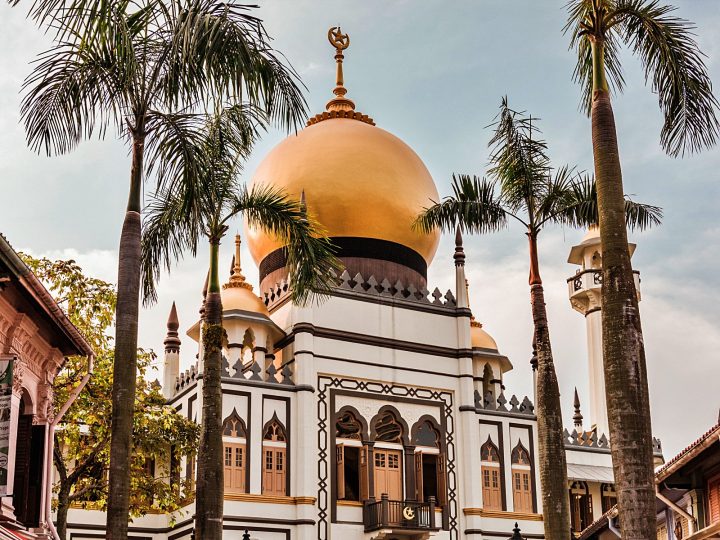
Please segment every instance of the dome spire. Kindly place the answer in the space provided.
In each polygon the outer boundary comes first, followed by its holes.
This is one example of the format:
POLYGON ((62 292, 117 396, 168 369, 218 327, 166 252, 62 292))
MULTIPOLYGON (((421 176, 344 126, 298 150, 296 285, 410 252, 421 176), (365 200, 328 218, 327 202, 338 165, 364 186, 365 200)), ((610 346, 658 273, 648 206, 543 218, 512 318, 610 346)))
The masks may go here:
POLYGON ((309 126, 328 119, 337 118, 344 118, 358 120, 367 123, 371 125, 375 125, 373 119, 366 115, 355 111, 355 103, 346 96, 347 90, 344 85, 344 80, 343 65, 344 55, 343 51, 349 47, 350 43, 350 39, 348 34, 343 34, 340 26, 329 28, 327 36, 330 43, 335 49, 336 73, 336 84, 333 90, 334 97, 326 104, 326 111, 310 118, 306 124, 309 126))
POLYGON ((343 51, 349 47, 350 43, 349 35, 342 33, 340 26, 333 27, 328 30, 328 39, 331 45, 335 47, 336 52, 335 56, 336 64, 336 85, 333 91, 335 97, 328 102, 326 106, 326 111, 354 111, 355 105, 353 101, 346 97, 347 90, 344 86, 343 67, 344 56, 343 51))
POLYGON ((241 270, 241 261, 240 252, 241 238, 239 234, 236 234, 235 239, 235 253, 233 259, 232 271, 228 283, 223 285, 223 289, 238 287, 246 288, 252 291, 253 287, 247 281, 241 270))

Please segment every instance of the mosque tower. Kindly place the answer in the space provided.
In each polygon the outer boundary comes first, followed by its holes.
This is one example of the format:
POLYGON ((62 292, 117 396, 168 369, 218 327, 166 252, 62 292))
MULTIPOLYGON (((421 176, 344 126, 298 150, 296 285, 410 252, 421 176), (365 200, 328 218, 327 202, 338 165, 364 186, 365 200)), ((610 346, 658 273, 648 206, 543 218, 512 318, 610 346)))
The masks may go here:
POLYGON ((164 360, 163 383, 163 394, 166 398, 170 398, 175 392, 176 381, 179 375, 179 355, 181 342, 178 335, 179 323, 175 302, 173 302, 167 323, 167 334, 164 343, 165 349, 164 360))
MULTIPOLYGON (((592 226, 578 245, 572 247, 567 262, 580 266, 574 275, 567 279, 570 302, 574 309, 585 316, 589 367, 590 415, 591 429, 595 430, 598 437, 604 434, 609 436, 608 419, 606 405, 603 363, 601 305, 602 265, 602 249, 598 226, 592 226)), ((639 301, 640 299, 640 283, 639 272, 634 270, 635 284, 639 301)), ((631 257, 637 246, 633 243, 628 243, 631 257)))

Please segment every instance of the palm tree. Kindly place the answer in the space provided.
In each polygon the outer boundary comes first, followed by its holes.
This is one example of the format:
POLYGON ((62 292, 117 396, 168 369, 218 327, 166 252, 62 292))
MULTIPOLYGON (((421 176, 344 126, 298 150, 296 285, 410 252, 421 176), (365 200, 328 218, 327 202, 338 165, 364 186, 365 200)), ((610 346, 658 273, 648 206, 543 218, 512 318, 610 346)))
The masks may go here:
MULTIPOLYGON (((533 345, 537 353, 536 407, 538 426, 540 479, 545 536, 549 540, 566 539, 570 528, 570 517, 566 462, 559 388, 553 360, 542 282, 540 275, 537 245, 538 234, 549 224, 557 223, 588 226, 597 222, 593 180, 581 177, 565 166, 553 172, 547 153, 547 144, 534 136, 539 132, 536 119, 510 109, 504 97, 490 144, 493 148, 491 156, 490 180, 464 175, 453 175, 452 187, 453 195, 425 210, 416 223, 425 232, 437 227, 449 232, 456 227, 470 232, 489 233, 507 227, 509 217, 522 224, 529 242, 529 278, 531 307, 534 326, 533 345)), ((659 222, 660 212, 657 208, 638 204, 628 200, 627 205, 633 209, 626 214, 635 217, 640 227, 659 222)))
POLYGON ((106 535, 111 540, 127 538, 129 494, 129 459, 132 443, 132 416, 135 391, 137 337, 141 267, 140 263, 142 188, 144 178, 157 171, 160 188, 167 178, 178 178, 173 173, 177 162, 196 147, 195 134, 188 126, 189 110, 219 99, 240 99, 264 110, 269 117, 285 127, 296 127, 305 114, 305 103, 293 72, 273 53, 261 20, 249 14, 249 7, 222 0, 125 0, 118 2, 80 0, 70 3, 78 9, 63 10, 63 2, 44 0, 36 5, 41 8, 59 4, 57 13, 49 16, 60 41, 40 57, 26 83, 22 111, 30 147, 48 154, 62 154, 73 150, 81 140, 97 135, 101 137, 114 126, 131 148, 130 190, 120 242, 117 298, 111 453, 106 535))
POLYGON ((198 459, 196 493, 196 536, 205 540, 220 540, 222 535, 223 501, 222 391, 221 386, 222 350, 226 337, 222 324, 222 307, 218 269, 219 246, 228 229, 228 221, 242 213, 248 223, 278 237, 287 247, 293 299, 301 303, 307 301, 310 294, 327 292, 332 282, 332 271, 338 270, 338 263, 332 253, 332 247, 313 220, 307 217, 303 203, 289 199, 273 188, 263 187, 249 191, 237 183, 240 164, 249 151, 254 133, 245 108, 235 106, 209 117, 198 139, 200 144, 191 154, 196 161, 184 161, 176 171, 181 179, 170 188, 160 190, 148 209, 142 244, 143 288, 146 301, 153 301, 160 268, 170 268, 186 249, 195 256, 199 240, 206 237, 210 247, 209 277, 205 305, 202 342, 204 350, 202 430, 198 459))
POLYGON ((600 237, 603 247, 602 327, 605 383, 612 456, 623 537, 650 539, 655 535, 655 503, 651 441, 652 437, 646 364, 639 311, 630 258, 623 209, 623 186, 617 138, 610 89, 622 91, 624 83, 620 59, 620 47, 623 43, 640 58, 646 80, 650 81, 664 117, 660 138, 662 149, 672 156, 695 152, 715 144, 720 132, 716 111, 718 106, 701 52, 693 36, 691 23, 672 14, 675 8, 652 0, 569 0, 568 5, 569 16, 565 31, 571 34, 571 48, 576 48, 579 55, 573 78, 582 85, 582 107, 591 118, 594 161, 598 200, 600 237))

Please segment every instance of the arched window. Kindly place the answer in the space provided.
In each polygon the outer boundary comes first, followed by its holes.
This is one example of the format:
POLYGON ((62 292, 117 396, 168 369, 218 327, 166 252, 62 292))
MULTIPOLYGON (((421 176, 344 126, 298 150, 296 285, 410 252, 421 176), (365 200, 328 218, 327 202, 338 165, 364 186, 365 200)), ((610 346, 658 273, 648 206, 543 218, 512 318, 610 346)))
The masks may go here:
POLYGON ((403 428, 396 418, 395 414, 390 411, 386 411, 375 421, 375 440, 378 441, 402 444, 403 428))
POLYGON ((246 429, 243 421, 238 414, 236 410, 235 410, 223 421, 223 436, 229 437, 244 438, 246 437, 246 429))
POLYGON ((446 459, 443 450, 440 429, 435 419, 421 417, 411 430, 412 435, 411 440, 417 447, 415 454, 415 471, 416 501, 427 502, 431 497, 435 499, 436 503, 441 506, 446 503, 446 459))
POLYGON ((511 454, 513 493, 513 503, 515 512, 533 513, 532 476, 532 471, 531 462, 529 454, 519 440, 511 454))
POLYGON ((589 493, 587 484, 583 481, 573 481, 570 486, 571 523, 573 531, 579 533, 593 522, 593 518, 592 497, 589 493))
POLYGON ((342 408, 335 418, 335 429, 336 445, 336 491, 338 500, 351 501, 361 501, 367 499, 369 482, 367 463, 367 447, 361 445, 364 431, 363 423, 354 409, 349 410, 342 408))
POLYGON ((482 492, 483 508, 490 510, 502 510, 502 469, 499 451, 497 447, 488 435, 488 438, 481 448, 481 460, 482 492))
POLYGON ((247 493, 248 470, 246 443, 246 429, 245 424, 235 409, 223 422, 223 437, 224 485, 226 493, 247 493))
POLYGON ((613 484, 603 483, 601 486, 601 496, 602 510, 603 514, 612 508, 617 502, 617 497, 614 486, 613 484))
POLYGON ((262 493, 268 495, 283 496, 287 494, 287 480, 286 471, 287 467, 286 444, 286 432, 284 427, 277 417, 277 415, 273 415, 272 419, 265 425, 263 432, 263 468, 262 493))
POLYGON ((400 445, 406 440, 407 435, 405 427, 394 410, 384 407, 380 411, 372 423, 374 438, 376 442, 373 453, 374 493, 375 498, 379 500, 383 494, 387 494, 390 500, 403 500, 403 491, 402 487, 403 477, 403 461, 402 450, 378 445, 377 443, 392 443, 400 445))
POLYGON ((361 440, 362 426, 361 422, 359 421, 351 411, 344 411, 339 414, 336 420, 336 438, 361 440))
POLYGON ((489 393, 492 397, 494 403, 494 396, 492 380, 494 379, 492 369, 489 364, 485 364, 483 371, 482 385, 483 389, 483 399, 487 398, 489 393))

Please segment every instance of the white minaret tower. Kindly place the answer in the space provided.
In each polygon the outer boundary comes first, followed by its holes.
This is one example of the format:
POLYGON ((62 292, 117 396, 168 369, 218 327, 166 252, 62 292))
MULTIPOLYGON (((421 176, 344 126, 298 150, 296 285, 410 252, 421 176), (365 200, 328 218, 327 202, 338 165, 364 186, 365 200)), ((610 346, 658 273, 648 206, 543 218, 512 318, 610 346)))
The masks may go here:
POLYGON ((164 341, 165 349, 163 379, 162 387, 164 396, 168 399, 175 394, 175 389, 176 381, 179 375, 179 352, 181 342, 178 335, 179 324, 175 302, 173 303, 167 323, 167 334, 164 341))
MULTIPOLYGON (((602 250, 599 229, 593 225, 579 244, 572 247, 567 262, 580 266, 575 275, 567 279, 570 302, 573 308, 585 316, 588 348, 590 399, 590 420, 591 428, 597 431, 598 436, 609 434, 604 381, 601 315, 602 257, 602 250)), ((637 294, 640 301, 639 272, 634 271, 637 294)), ((631 257, 635 250, 635 244, 628 244, 631 257)))

